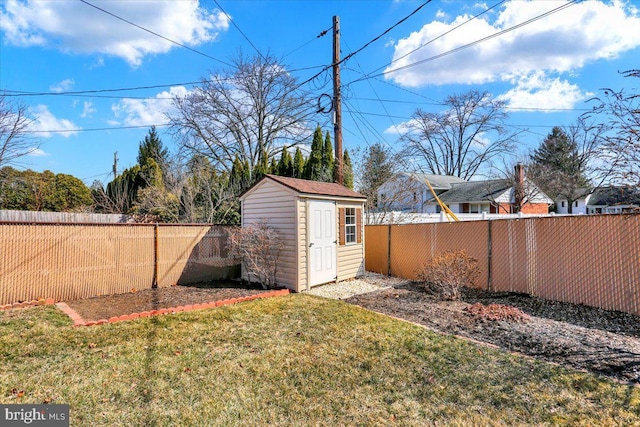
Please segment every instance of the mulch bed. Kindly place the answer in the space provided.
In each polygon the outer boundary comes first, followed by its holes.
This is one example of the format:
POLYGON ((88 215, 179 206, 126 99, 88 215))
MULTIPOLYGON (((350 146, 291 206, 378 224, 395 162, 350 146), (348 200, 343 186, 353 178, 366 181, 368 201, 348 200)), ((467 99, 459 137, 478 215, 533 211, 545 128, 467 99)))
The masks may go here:
POLYGON ((189 305, 205 303, 254 295, 269 292, 257 286, 229 281, 219 281, 185 286, 180 285, 164 288, 148 289, 122 294, 95 297, 67 302, 67 305, 77 312, 86 321, 95 321, 128 314, 189 305))
POLYGON ((437 296, 422 290, 417 284, 409 283, 394 288, 353 296, 346 301, 375 311, 421 324, 439 332, 456 335, 491 344, 506 350, 525 354, 544 360, 603 375, 634 385, 640 385, 640 317, 621 312, 611 311, 580 305, 556 302, 514 293, 490 293, 482 290, 464 289, 461 301, 441 301, 437 296))

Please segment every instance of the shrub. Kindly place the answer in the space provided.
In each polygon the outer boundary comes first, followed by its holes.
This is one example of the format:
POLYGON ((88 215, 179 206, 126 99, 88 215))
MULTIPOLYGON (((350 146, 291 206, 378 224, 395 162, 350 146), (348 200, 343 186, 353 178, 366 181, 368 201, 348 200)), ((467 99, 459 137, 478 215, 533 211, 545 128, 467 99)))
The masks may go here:
POLYGON ((425 289, 430 289, 438 293, 441 298, 447 300, 456 300, 460 298, 461 286, 471 286, 479 272, 477 260, 469 256, 464 249, 456 251, 449 250, 437 254, 427 263, 423 265, 418 275, 418 279, 422 284, 425 289))
POLYGON ((481 303, 476 303, 465 308, 464 311, 473 317, 491 321, 496 321, 527 322, 530 317, 519 309, 515 307, 498 304, 490 304, 486 306, 481 303))
POLYGON ((230 238, 229 242, 234 256, 241 259, 250 280, 256 280, 266 289, 272 288, 276 286, 277 267, 280 254, 284 246, 284 243, 276 230, 268 225, 266 220, 262 220, 258 222, 245 227, 235 229, 230 232, 230 238))

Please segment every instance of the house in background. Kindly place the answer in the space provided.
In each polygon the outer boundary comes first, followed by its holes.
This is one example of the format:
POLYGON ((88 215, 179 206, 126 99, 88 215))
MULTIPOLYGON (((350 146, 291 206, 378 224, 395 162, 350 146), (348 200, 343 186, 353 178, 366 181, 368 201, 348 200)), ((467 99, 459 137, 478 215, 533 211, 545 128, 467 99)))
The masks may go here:
POLYGON ((414 213, 440 213, 441 209, 424 180, 428 179, 439 199, 449 207, 453 213, 480 213, 507 214, 519 212, 530 214, 547 214, 553 201, 532 182, 525 177, 523 165, 519 164, 515 168, 515 179, 502 179, 479 181, 469 181, 452 176, 401 173, 383 184, 378 191, 378 208, 393 211, 398 211, 414 213))
POLYGON ((451 190, 443 193, 440 197, 441 201, 447 205, 453 213, 479 213, 508 214, 520 212, 527 214, 547 214, 553 201, 529 180, 524 180, 524 190, 522 198, 517 197, 516 187, 510 179, 499 179, 483 181, 471 181, 454 185, 451 190))
MULTIPOLYGON (((573 202, 572 210, 572 214, 595 214, 616 213, 637 212, 640 208, 640 190, 636 187, 626 187, 607 186, 603 187, 598 187, 592 190, 585 189, 583 193, 578 199, 573 202)), ((558 214, 568 214, 569 210, 568 201, 566 197, 562 196, 558 196, 555 201, 558 214)))
POLYGON ((378 197, 378 204, 377 208, 389 211, 397 211, 417 213, 436 213, 441 210, 426 182, 430 183, 435 193, 439 195, 451 189, 454 184, 468 182, 463 179, 455 176, 400 172, 396 174, 389 180, 382 184, 377 191, 378 197))

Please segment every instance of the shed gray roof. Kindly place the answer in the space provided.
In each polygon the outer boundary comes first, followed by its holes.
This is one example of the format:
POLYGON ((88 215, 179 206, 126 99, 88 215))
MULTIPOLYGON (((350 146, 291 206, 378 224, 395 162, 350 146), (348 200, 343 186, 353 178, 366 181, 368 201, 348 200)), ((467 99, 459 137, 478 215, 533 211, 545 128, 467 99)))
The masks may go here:
POLYGON ((511 190, 512 184, 508 179, 497 179, 499 180, 475 181, 465 182, 453 184, 452 188, 439 196, 442 202, 449 203, 478 202, 496 199, 506 191, 511 190))
POLYGON ((339 184, 322 182, 286 177, 279 176, 268 174, 260 181, 254 185, 254 186, 267 179, 269 179, 279 183, 302 194, 309 194, 360 199, 365 199, 367 197, 339 184))
POLYGON ((609 186, 607 187, 599 187, 593 190, 592 194, 588 201, 588 205, 611 206, 623 204, 633 204, 640 205, 640 189, 633 187, 619 187, 609 186))
POLYGON ((419 173, 415 173, 401 172, 400 174, 414 179, 423 183, 426 178, 434 189, 435 190, 448 190, 452 188, 452 184, 455 184, 467 182, 467 181, 461 178, 455 176, 445 175, 436 175, 419 173))

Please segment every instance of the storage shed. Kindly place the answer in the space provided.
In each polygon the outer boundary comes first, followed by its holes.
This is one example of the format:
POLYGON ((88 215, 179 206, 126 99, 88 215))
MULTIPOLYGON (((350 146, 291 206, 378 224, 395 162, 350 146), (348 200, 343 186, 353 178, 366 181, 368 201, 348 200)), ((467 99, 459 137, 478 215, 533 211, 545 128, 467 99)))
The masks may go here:
MULTIPOLYGON (((239 197, 241 201, 241 219, 243 227, 262 220, 278 231, 285 244, 278 263, 277 280, 278 285, 285 286, 295 291, 302 291, 321 284, 353 278, 364 273, 364 243, 363 210, 366 197, 341 185, 272 175, 267 175, 239 197)), ((247 277, 244 271, 242 276, 247 277)))

